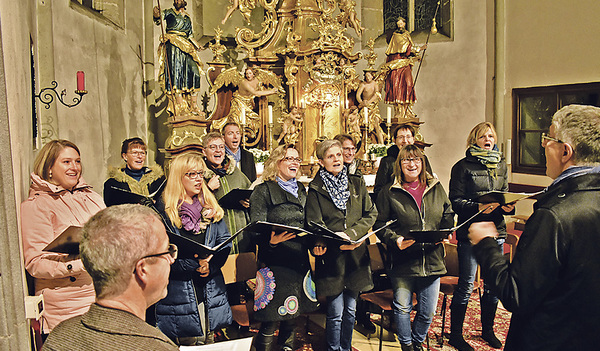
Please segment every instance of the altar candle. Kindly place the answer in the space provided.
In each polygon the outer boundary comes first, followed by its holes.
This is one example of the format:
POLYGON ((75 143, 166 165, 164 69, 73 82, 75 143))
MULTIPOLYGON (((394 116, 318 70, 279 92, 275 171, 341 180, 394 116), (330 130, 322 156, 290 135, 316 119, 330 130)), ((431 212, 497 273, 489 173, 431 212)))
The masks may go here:
POLYGON ((302 99, 300 101, 300 106, 303 110, 305 107, 305 101, 306 100, 302 99))
POLYGON ((345 102, 345 108, 348 109, 349 107, 349 100, 346 99, 345 102))
POLYGON ((241 118, 242 125, 245 125, 246 123, 246 116, 245 109, 242 109, 241 118))
POLYGON ((387 109, 387 123, 390 124, 391 124, 392 107, 390 106, 388 106, 387 109))
POLYGON ((505 160, 507 165, 511 165, 512 163, 512 139, 507 139, 506 145, 505 156, 505 160))
POLYGON ((273 110, 272 105, 268 105, 268 120, 269 124, 272 124, 273 122, 273 110))
POLYGON ((364 111, 364 122, 365 126, 368 126, 368 110, 365 106, 364 111))
POLYGON ((84 91, 85 89, 85 79, 84 72, 82 71, 77 71, 76 75, 77 79, 77 91, 84 91))

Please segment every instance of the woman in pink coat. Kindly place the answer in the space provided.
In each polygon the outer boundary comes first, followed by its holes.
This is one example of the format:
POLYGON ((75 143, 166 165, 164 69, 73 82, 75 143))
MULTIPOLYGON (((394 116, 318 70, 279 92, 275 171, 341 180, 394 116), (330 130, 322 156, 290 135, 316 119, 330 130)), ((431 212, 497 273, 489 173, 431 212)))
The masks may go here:
POLYGON ((34 170, 31 176, 32 183, 30 187, 29 198, 21 204, 21 220, 24 260, 26 269, 34 279, 36 295, 44 295, 44 314, 42 324, 42 334, 47 334, 60 322, 71 317, 85 313, 95 298, 92 280, 85 270, 79 256, 42 251, 48 244, 69 226, 82 226, 94 214, 105 207, 102 197, 91 189, 81 177, 82 168, 79 149, 72 142, 65 140, 53 140, 46 144, 40 151, 34 163, 34 170))

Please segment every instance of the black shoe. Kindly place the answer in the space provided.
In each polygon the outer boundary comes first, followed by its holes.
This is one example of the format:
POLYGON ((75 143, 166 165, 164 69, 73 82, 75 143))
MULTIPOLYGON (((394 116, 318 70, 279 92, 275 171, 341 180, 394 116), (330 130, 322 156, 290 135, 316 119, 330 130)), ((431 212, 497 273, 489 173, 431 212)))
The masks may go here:
POLYGON ((502 345, 501 341, 496 337, 493 331, 494 330, 487 330, 482 332, 482 338, 487 342, 490 347, 497 349, 501 349, 502 345))
POLYGON ((469 345, 464 339, 462 335, 450 334, 449 340, 448 343, 459 351, 474 351, 474 348, 469 345))
POLYGON ((411 351, 415 350, 413 349, 413 345, 412 344, 404 345, 406 344, 401 344, 401 350, 404 351, 411 351))
POLYGON ((370 319, 366 319, 358 322, 359 325, 369 334, 374 334, 376 331, 376 327, 370 319))
POLYGON ((413 351, 424 351, 422 344, 423 343, 421 343, 414 341, 413 342, 413 351))

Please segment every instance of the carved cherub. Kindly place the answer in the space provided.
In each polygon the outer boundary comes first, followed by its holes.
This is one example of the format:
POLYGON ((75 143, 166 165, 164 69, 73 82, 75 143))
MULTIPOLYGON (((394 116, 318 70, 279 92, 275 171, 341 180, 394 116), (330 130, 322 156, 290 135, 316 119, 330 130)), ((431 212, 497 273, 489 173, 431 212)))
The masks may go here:
POLYGON ((292 106, 288 114, 284 114, 279 120, 280 123, 282 123, 282 131, 277 141, 277 144, 280 144, 282 140, 287 144, 295 144, 297 141, 300 132, 302 128, 303 119, 303 115, 301 109, 295 106, 292 106))
POLYGON ((362 139, 360 129, 360 120, 359 111, 356 106, 352 106, 343 112, 344 119, 346 120, 346 133, 352 136, 357 142, 362 139))
POLYGON ((213 121, 211 125, 211 129, 216 130, 221 130, 226 123, 230 121, 246 125, 250 132, 249 134, 250 138, 254 138, 259 130, 261 125, 258 114, 254 110, 254 98, 267 96, 277 93, 284 94, 285 92, 277 75, 269 71, 253 67, 247 67, 244 71, 244 76, 234 67, 222 72, 216 79, 209 93, 214 95, 222 86, 232 85, 238 88, 233 94, 229 115, 213 121), (266 89, 267 86, 272 86, 272 89, 266 89))
POLYGON ((223 19, 221 23, 225 24, 226 22, 236 9, 239 9, 240 12, 247 24, 250 24, 250 18, 252 10, 256 7, 256 0, 230 0, 231 4, 228 8, 227 12, 223 19))
POLYGON ((362 37, 362 32, 365 28, 360 26, 360 20, 358 20, 357 15, 355 9, 356 1, 352 0, 338 0, 338 6, 340 10, 340 14, 337 16, 337 20, 342 26, 347 27, 352 27, 355 31, 358 37, 362 37))

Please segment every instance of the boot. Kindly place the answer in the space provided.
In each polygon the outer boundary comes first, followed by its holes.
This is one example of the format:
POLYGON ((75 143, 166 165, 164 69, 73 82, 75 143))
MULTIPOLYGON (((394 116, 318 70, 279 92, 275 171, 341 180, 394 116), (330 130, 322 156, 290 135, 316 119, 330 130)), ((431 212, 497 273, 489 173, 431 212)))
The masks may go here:
POLYGON ((279 350, 290 351, 294 350, 294 346, 296 333, 296 323, 295 319, 291 320, 281 321, 280 325, 277 342, 279 350))
POLYGON ((401 350, 404 351, 413 351, 413 347, 412 343, 410 344, 404 345, 406 344, 401 344, 401 350))
POLYGON ((424 351, 422 343, 418 342, 413 340, 413 351, 424 351))
POLYGON ((266 335, 259 333, 258 333, 255 338, 254 342, 255 350, 258 351, 270 351, 274 340, 274 335, 266 335))
POLYGON ((495 336, 493 328, 495 316, 497 308, 497 302, 482 302, 481 307, 482 338, 493 348, 498 349, 502 347, 502 344, 499 339, 495 336))
POLYGON ((451 325, 450 329, 451 331, 448 343, 459 351, 474 351, 474 348, 469 345, 464 339, 462 334, 462 330, 466 312, 467 305, 457 304, 451 304, 451 325))

